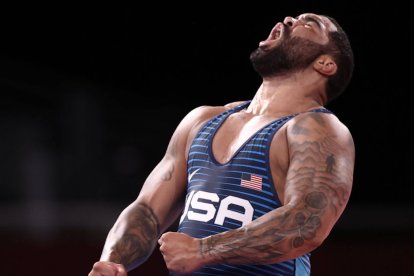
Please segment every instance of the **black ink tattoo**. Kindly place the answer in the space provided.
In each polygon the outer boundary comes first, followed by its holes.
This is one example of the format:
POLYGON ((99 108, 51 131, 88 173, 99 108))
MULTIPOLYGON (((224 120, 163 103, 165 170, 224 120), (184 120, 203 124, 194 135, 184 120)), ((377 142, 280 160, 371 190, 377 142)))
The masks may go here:
POLYGON ((325 208, 328 203, 327 204, 327 199, 324 193, 320 192, 310 192, 305 198, 306 206, 311 208, 318 209, 320 210, 325 208))
POLYGON ((305 135, 309 134, 310 130, 306 128, 298 125, 294 125, 292 129, 292 133, 296 135, 305 135))
POLYGON ((333 154, 329 155, 326 159, 326 164, 327 166, 326 170, 328 173, 332 173, 333 171, 333 170, 335 163, 335 159, 333 154))
MULTIPOLYGON (((286 260, 291 257, 291 252, 303 252, 300 250, 311 250, 317 242, 318 231, 322 228, 326 214, 338 214, 348 199, 350 191, 350 186, 344 185, 344 178, 335 167, 337 162, 335 154, 338 148, 335 138, 324 135, 323 139, 316 141, 306 141, 298 143, 291 142, 291 160, 289 178, 285 181, 296 201, 293 208, 287 205, 264 215, 248 225, 203 239, 200 245, 200 251, 202 255, 209 255, 213 263, 250 264, 270 263, 286 260)), ((292 134, 297 135, 305 135, 314 130, 304 127, 298 121, 292 128, 292 134)), ((322 115, 316 113, 299 120, 313 119, 322 127, 325 123, 322 115)), ((344 167, 344 171, 352 171, 352 169, 344 167)))
POLYGON ((316 121, 319 125, 324 126, 325 124, 325 122, 322 116, 323 115, 318 112, 314 112, 310 113, 310 118, 311 118, 316 121))
POLYGON ((292 133, 295 135, 309 135, 311 131, 310 129, 304 126, 306 121, 310 119, 311 119, 315 120, 318 124, 322 126, 325 125, 325 122, 322 116, 322 115, 317 112, 311 112, 313 113, 309 113, 308 115, 301 118, 293 125, 292 129, 292 133))
POLYGON ((156 242, 160 232, 158 219, 151 208, 144 204, 138 204, 132 211, 131 209, 127 218, 126 225, 119 227, 124 227, 126 228, 121 230, 123 231, 122 236, 116 243, 111 254, 111 260, 117 262, 121 263, 127 266, 137 261, 138 260, 147 258, 152 251, 156 244, 156 242))
POLYGON ((174 172, 174 164, 171 164, 167 170, 162 176, 161 178, 163 181, 167 181, 171 180, 172 176, 174 172))

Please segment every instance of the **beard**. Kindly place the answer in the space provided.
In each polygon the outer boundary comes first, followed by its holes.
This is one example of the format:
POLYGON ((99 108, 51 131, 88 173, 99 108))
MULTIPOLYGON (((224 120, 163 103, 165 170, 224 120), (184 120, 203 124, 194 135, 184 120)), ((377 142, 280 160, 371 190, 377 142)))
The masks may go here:
POLYGON ((284 75, 302 70, 306 68, 321 55, 325 53, 325 48, 324 46, 306 39, 298 37, 283 37, 279 45, 272 49, 265 51, 259 47, 251 53, 250 60, 256 72, 262 77, 268 77, 284 75))

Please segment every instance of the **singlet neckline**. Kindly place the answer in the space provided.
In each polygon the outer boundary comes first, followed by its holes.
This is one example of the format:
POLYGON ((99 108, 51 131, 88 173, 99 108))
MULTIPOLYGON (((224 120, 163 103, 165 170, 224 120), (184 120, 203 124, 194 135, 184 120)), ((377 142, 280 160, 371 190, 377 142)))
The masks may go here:
POLYGON ((275 119, 266 124, 250 135, 237 149, 231 156, 228 161, 222 163, 217 160, 213 151, 213 142, 215 137, 217 133, 229 116, 246 108, 247 108, 251 101, 249 100, 229 110, 224 112, 219 115, 223 115, 218 125, 214 130, 211 136, 209 143, 209 149, 208 149, 211 159, 213 163, 219 166, 224 166, 229 165, 249 141, 251 141, 255 136, 266 128, 278 121, 285 119, 288 120, 292 118, 297 116, 297 115, 309 112, 314 112, 319 110, 323 110, 332 113, 324 107, 318 107, 308 110, 287 115, 282 116, 275 119))

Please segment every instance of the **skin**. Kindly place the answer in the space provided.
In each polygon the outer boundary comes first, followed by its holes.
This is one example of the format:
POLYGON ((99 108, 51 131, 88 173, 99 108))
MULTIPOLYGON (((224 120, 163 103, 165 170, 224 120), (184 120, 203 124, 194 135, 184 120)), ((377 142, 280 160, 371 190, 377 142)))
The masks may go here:
MULTIPOLYGON (((186 165, 187 154, 192 140, 202 124, 212 117, 239 104, 239 102, 219 107, 204 106, 194 109, 179 124, 172 137, 164 157, 147 178, 136 200, 122 212, 108 235, 100 261, 95 263, 88 276, 122 276, 148 258, 156 246, 157 241, 169 271, 180 273, 190 273, 203 266, 217 263, 236 264, 270 264, 295 258, 315 249, 324 241, 346 207, 352 188, 354 162, 354 143, 348 128, 332 114, 320 113, 306 113, 298 115, 286 123, 274 136, 270 150, 270 164, 275 187, 283 206, 270 212, 240 228, 199 239, 194 238, 182 233, 168 232, 161 235, 179 216, 184 204, 187 178, 186 165)), ((213 153, 217 161, 224 163, 231 159, 238 148, 257 130, 279 117, 320 107, 326 105, 325 84, 328 77, 336 72, 336 65, 330 56, 322 55, 304 70, 287 75, 265 78, 247 109, 230 115, 213 139, 213 153)), ((292 35, 306 38, 322 44, 329 42, 327 32, 335 30, 335 26, 326 18, 313 14, 303 14, 297 18, 285 17, 284 24, 292 30, 292 35)), ((278 41, 270 38, 260 43, 260 47, 264 50, 277 47, 278 41)))

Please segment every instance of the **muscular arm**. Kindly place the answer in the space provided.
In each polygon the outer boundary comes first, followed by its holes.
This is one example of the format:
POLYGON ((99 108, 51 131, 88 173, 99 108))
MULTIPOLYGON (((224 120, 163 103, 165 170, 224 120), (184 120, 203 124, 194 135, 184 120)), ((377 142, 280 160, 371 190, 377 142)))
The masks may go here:
POLYGON ((300 256, 316 248, 327 236, 345 208, 350 195, 353 178, 354 158, 354 145, 349 131, 332 115, 314 113, 304 116, 293 123, 287 128, 287 136, 289 152, 289 167, 286 179, 284 202, 283 206, 266 214, 244 227, 208 237, 200 240, 200 253, 204 264, 220 263, 237 264, 263 264, 279 262, 300 256))
POLYGON ((186 116, 178 126, 173 135, 163 158, 147 178, 136 200, 123 210, 108 235, 104 247, 100 260, 102 262, 110 262, 122 264, 129 270, 141 264, 150 256, 154 249, 159 235, 175 221, 182 209, 184 202, 187 177, 186 154, 192 138, 200 125, 208 118, 214 114, 223 110, 215 108, 201 107, 195 109, 186 116))
POLYGON ((177 128, 172 137, 164 157, 147 178, 136 200, 125 209, 120 215, 109 233, 104 246, 100 261, 107 261, 124 264, 128 271, 142 263, 150 256, 156 245, 157 240, 161 232, 167 228, 174 222, 182 208, 184 203, 187 173, 186 166, 186 155, 188 144, 195 127, 200 119, 200 109, 195 109, 186 116, 177 128))
POLYGON ((146 260, 153 250, 155 246, 155 242, 160 233, 160 224, 158 219, 152 208, 146 204, 138 201, 135 201, 124 210, 121 214, 109 233, 101 257, 101 261, 110 261, 116 263, 122 264, 129 270, 146 260))
POLYGON ((101 257, 101 261, 109 261, 123 264, 129 270, 130 270, 142 263, 148 258, 156 246, 156 242, 162 230, 168 227, 174 220, 177 216, 181 206, 180 200, 184 193, 186 172, 183 157, 179 156, 178 151, 178 138, 179 134, 175 134, 172 138, 165 156, 148 177, 145 182, 137 199, 125 209, 121 213, 108 235, 101 257))

